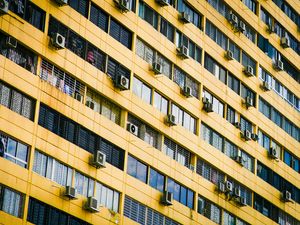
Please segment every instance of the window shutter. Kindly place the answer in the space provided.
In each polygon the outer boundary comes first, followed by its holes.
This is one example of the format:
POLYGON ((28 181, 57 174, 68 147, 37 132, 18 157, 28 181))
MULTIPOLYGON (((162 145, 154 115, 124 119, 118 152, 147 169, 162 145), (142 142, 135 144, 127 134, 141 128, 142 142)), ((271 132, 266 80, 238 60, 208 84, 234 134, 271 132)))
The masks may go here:
POLYGON ((0 104, 4 105, 5 107, 9 107, 10 97, 10 92, 11 92, 10 88, 9 88, 3 84, 0 84, 0 98, 1 96, 0 100, 0 104))

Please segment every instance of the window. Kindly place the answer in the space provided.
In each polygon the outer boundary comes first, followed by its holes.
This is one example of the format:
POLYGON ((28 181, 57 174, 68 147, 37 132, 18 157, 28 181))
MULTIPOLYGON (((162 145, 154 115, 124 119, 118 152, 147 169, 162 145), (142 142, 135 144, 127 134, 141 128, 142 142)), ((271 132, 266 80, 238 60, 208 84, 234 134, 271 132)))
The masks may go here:
POLYGON ((228 12, 229 12, 229 7, 225 4, 223 0, 207 0, 209 4, 219 12, 219 13, 225 17, 226 17, 228 12))
POLYGON ((234 216, 226 211, 223 211, 223 225, 235 225, 235 220, 234 216))
POLYGON ((94 180, 84 175, 79 172, 76 171, 75 174, 75 186, 77 193, 86 197, 93 196, 94 196, 94 180))
POLYGON ((29 199, 28 213, 27 217, 27 221, 39 225, 49 225, 53 224, 68 225, 90 225, 90 224, 66 213, 51 206, 37 200, 31 197, 29 199))
POLYGON ((239 79, 236 78, 233 74, 229 73, 228 75, 227 86, 239 95, 240 95, 240 85, 241 87, 239 79))
POLYGON ((256 75, 256 62, 248 55, 243 51, 242 52, 242 64, 244 67, 251 66, 253 69, 253 74, 256 75))
MULTIPOLYGON (((8 36, 0 32, 0 53, 5 57, 22 67, 34 74, 36 73, 37 63, 37 55, 23 46, 22 44, 18 42, 16 48, 11 47, 6 44, 6 39, 7 41, 8 36)), ((12 38, 14 37, 9 37, 12 38)))
POLYGON ((240 183, 236 181, 229 177, 227 177, 228 182, 229 180, 233 185, 234 190, 235 188, 240 190, 241 196, 241 197, 245 198, 248 205, 251 206, 252 206, 252 191, 240 183))
POLYGON ((85 17, 88 17, 88 11, 89 1, 87 0, 69 0, 69 5, 78 12, 85 17))
POLYGON ((258 195, 255 192, 254 197, 254 207, 255 209, 276 222, 278 221, 278 208, 273 205, 268 201, 262 197, 258 195))
POLYGON ((73 97, 75 97, 75 93, 76 93, 83 97, 85 90, 85 86, 79 81, 66 73, 60 69, 44 59, 43 59, 41 64, 40 77, 45 81, 49 83, 57 88, 61 91, 73 97))
POLYGON ((176 30, 175 37, 175 43, 178 48, 182 46, 184 46, 188 48, 189 52, 189 56, 198 62, 201 63, 201 59, 202 49, 198 46, 186 36, 182 33, 180 31, 176 30))
POLYGON ((191 19, 191 23, 192 23, 197 27, 201 29, 202 17, 201 15, 184 1, 182 0, 178 0, 177 5, 177 10, 180 12, 185 12, 189 14, 191 19))
POLYGON ((277 94, 284 99, 297 110, 300 111, 299 104, 299 98, 282 84, 275 78, 269 73, 264 69, 261 67, 259 67, 259 75, 260 79, 268 83, 269 83, 270 86, 275 92, 277 94))
POLYGON ((181 164, 187 167, 189 167, 191 158, 191 152, 179 145, 174 142, 170 139, 166 137, 165 136, 164 141, 163 152, 167 155, 181 164))
POLYGON ((140 17, 146 21, 156 29, 157 29, 158 25, 158 15, 156 11, 151 8, 143 2, 139 2, 139 17, 140 17))
POLYGON ((169 101, 164 97, 156 91, 154 91, 153 104, 155 108, 156 108, 164 114, 167 114, 168 112, 168 107, 169 101))
POLYGON ((128 122, 132 123, 137 126, 138 126, 139 130, 138 137, 146 142, 152 146, 156 148, 160 147, 159 146, 159 144, 160 134, 155 130, 151 127, 139 120, 130 114, 128 114, 128 122))
POLYGON ((211 104, 212 102, 213 107, 213 111, 220 115, 222 117, 224 117, 224 104, 214 96, 206 90, 204 88, 203 93, 203 97, 207 98, 208 99, 211 104))
POLYGON ((61 114, 41 103, 38 124, 43 127, 60 136, 66 139, 88 151, 92 153, 95 151, 100 149, 102 151, 106 154, 106 162, 107 162, 120 169, 123 170, 124 156, 124 151, 113 144, 104 139, 92 132, 88 130, 71 120, 67 118, 61 114), (59 123, 60 119, 62 121, 69 121, 65 123, 59 123))
POLYGON ((242 0, 243 4, 244 3, 255 15, 256 13, 257 2, 254 0, 242 0))
POLYGON ((170 225, 180 225, 180 224, 173 220, 165 216, 157 211, 150 208, 138 202, 132 198, 126 195, 125 197, 124 206, 124 216, 125 216, 135 221, 140 224, 151 224, 170 225))
MULTIPOLYGON (((130 80, 130 70, 129 70, 124 66, 115 60, 111 57, 108 57, 107 70, 107 75, 110 77, 114 80, 116 80, 118 76, 123 76, 130 80)), ((129 83, 129 88, 130 86, 130 81, 129 83)))
POLYGON ((106 32, 108 32, 108 23, 109 17, 106 12, 105 12, 101 9, 95 4, 92 1, 91 5, 90 20, 90 21, 100 28, 101 29, 106 32))
POLYGON ((225 50, 229 49, 228 48, 227 46, 228 44, 228 37, 222 32, 212 23, 208 20, 206 20, 206 35, 207 35, 213 40, 221 47, 225 50))
POLYGON ((253 98, 252 99, 253 105, 255 108, 256 104, 256 93, 255 93, 249 88, 242 83, 241 86, 241 92, 240 96, 245 99, 247 97, 253 98))
POLYGON ((290 136, 299 141, 300 139, 300 133, 299 128, 279 112, 267 102, 263 99, 260 96, 259 101, 259 111, 272 121, 277 125, 287 132, 290 136))
POLYGON ((242 116, 240 117, 241 131, 247 130, 251 132, 251 133, 253 132, 253 128, 252 123, 242 116))
POLYGON ((285 149, 284 152, 284 158, 283 160, 285 163, 296 171, 300 173, 299 158, 296 157, 296 156, 285 149))
POLYGON ((32 122, 34 118, 35 104, 35 100, 34 100, 30 97, 28 97, 15 89, 5 84, 0 81, 0 105, 2 105, 23 116, 28 119, 32 120, 32 122))
POLYGON ((210 201, 199 195, 198 198, 198 207, 197 212, 203 215, 214 222, 218 224, 222 223, 221 222, 221 210, 218 206, 214 204, 210 201))
POLYGON ((233 54, 233 58, 237 60, 239 63, 240 61, 241 50, 240 47, 236 45, 233 41, 229 40, 229 48, 228 48, 233 54))
POLYGON ((264 165, 258 161, 257 166, 257 176, 258 176, 262 179, 281 192, 285 190, 289 191, 291 194, 292 199, 298 203, 300 203, 299 189, 288 181, 284 179, 284 178, 280 176, 272 170, 264 165))
POLYGON ((161 174, 161 173, 156 170, 152 168, 150 168, 149 185, 154 188, 160 191, 161 192, 165 191, 164 190, 164 186, 165 176, 161 174))
POLYGON ((29 167, 28 166, 29 152, 29 146, 20 142, 17 140, 8 136, 1 132, 0 133, 0 156, 5 158, 12 162, 25 168, 29 167))
POLYGON ((114 38, 125 46, 129 49, 131 49, 132 38, 132 34, 131 31, 130 31, 114 19, 111 18, 110 21, 110 30, 109 34, 114 38))
POLYGON ((129 155, 128 154, 128 158, 127 173, 130 175, 138 179, 144 183, 147 183, 147 176, 148 170, 146 165, 142 163, 135 158, 129 155))
POLYGON ((297 23, 298 27, 300 22, 299 19, 300 21, 299 16, 299 15, 286 1, 280 0, 271 0, 290 18, 296 25, 297 23))
POLYGON ((37 173, 42 176, 46 177, 51 180, 63 186, 71 185, 72 181, 73 169, 65 165, 51 157, 47 156, 39 151, 35 150, 34 158, 33 171, 37 173))
POLYGON ((152 92, 151 88, 144 83, 135 76, 134 75, 133 82, 133 93, 139 97, 144 101, 149 104, 151 104, 151 92, 152 92))
POLYGON ((29 0, 20 0, 16 1, 10 1, 9 8, 12 11, 22 18, 24 19, 35 27, 42 31, 44 31, 45 23, 45 18, 46 14, 45 11, 44 11, 34 4, 29 0))
POLYGON ((224 83, 226 83, 226 77, 227 71, 218 63, 210 56, 206 53, 205 54, 205 58, 204 67, 221 81, 224 83))
POLYGON ((24 195, 7 187, 3 186, 0 183, 0 210, 1 210, 7 213, 16 217, 22 218, 23 214, 24 199, 24 195))
POLYGON ((121 113, 122 109, 117 105, 112 102, 108 99, 100 95, 92 89, 88 88, 87 91, 86 101, 86 105, 93 103, 93 110, 99 113, 115 123, 119 125, 120 125, 121 115, 121 113))
POLYGON ((226 118, 229 123, 233 124, 238 121, 238 115, 236 111, 231 107, 227 105, 227 114, 226 118))
POLYGON ((163 35, 167 37, 167 39, 171 41, 172 42, 174 42, 174 38, 175 28, 172 24, 162 17, 160 17, 160 31, 163 35))
POLYGON ((174 200, 178 201, 183 204, 187 206, 192 209, 193 209, 194 205, 193 200, 194 202, 194 192, 188 188, 185 187, 177 183, 177 182, 170 178, 168 178, 167 181, 167 191, 173 193, 173 196, 174 200))
POLYGON ((195 79, 191 77, 179 68, 180 67, 175 66, 174 69, 174 76, 173 81, 182 89, 186 86, 190 87, 192 91, 192 94, 194 97, 199 99, 199 83, 195 79))
POLYGON ((196 119, 173 103, 171 105, 171 114, 175 116, 176 124, 180 125, 184 127, 188 130, 195 134, 196 132, 196 119))
POLYGON ((115 212, 119 212, 119 205, 120 193, 98 182, 96 182, 96 192, 95 190, 96 196, 97 201, 98 199, 99 204, 108 208, 109 209, 114 211, 115 212))
POLYGON ((208 180, 214 184, 217 185, 221 182, 224 182, 225 178, 225 174, 213 166, 209 164, 200 158, 198 157, 197 159, 196 172, 201 176, 208 180))

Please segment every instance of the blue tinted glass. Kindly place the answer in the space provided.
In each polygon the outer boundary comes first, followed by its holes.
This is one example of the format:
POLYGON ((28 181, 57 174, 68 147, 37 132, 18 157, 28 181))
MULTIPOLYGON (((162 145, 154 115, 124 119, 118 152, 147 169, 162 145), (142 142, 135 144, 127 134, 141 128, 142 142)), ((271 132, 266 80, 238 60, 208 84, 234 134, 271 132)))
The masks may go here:
POLYGON ((157 172, 151 168, 150 171, 150 178, 149 183, 151 187, 156 188, 157 188, 157 172))
POLYGON ((179 184, 174 182, 174 189, 173 196, 175 200, 180 201, 180 185, 179 184))
POLYGON ((284 162, 288 165, 290 166, 291 164, 291 156, 289 152, 285 151, 284 154, 284 162))
POLYGON ((194 199, 194 195, 193 190, 192 192, 189 188, 188 190, 187 202, 187 206, 190 208, 193 208, 194 199))
POLYGON ((162 192, 164 189, 164 176, 158 173, 157 178, 157 189, 162 192))
POLYGON ((186 188, 181 186, 180 197, 180 202, 185 205, 187 204, 187 189, 186 188))
POLYGON ((137 162, 137 175, 136 179, 137 178, 143 182, 146 183, 147 179, 147 166, 141 163, 142 162, 137 162))
POLYGON ((134 157, 128 156, 128 162, 127 169, 127 173, 132 176, 136 177, 136 163, 137 163, 136 159, 132 158, 134 157))

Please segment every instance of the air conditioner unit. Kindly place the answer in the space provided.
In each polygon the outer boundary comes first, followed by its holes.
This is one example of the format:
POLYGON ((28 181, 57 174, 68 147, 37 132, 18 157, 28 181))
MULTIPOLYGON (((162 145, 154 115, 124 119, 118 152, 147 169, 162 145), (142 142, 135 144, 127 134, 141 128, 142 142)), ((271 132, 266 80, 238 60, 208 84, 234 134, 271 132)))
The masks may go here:
POLYGON ((128 131, 136 136, 138 136, 138 126, 137 126, 132 123, 127 123, 127 129, 128 131))
POLYGON ((184 11, 185 12, 181 12, 179 16, 179 19, 184 23, 190 23, 191 19, 190 18, 190 14, 188 14, 188 13, 184 11))
POLYGON ((273 147, 270 147, 269 152, 269 157, 273 159, 279 159, 279 153, 277 149, 273 147))
POLYGON ((241 123, 239 122, 234 122, 234 126, 239 129, 241 129, 241 123))
POLYGON ((284 69, 283 62, 279 60, 276 60, 274 64, 273 65, 274 69, 278 71, 283 71, 284 69))
POLYGON ((114 0, 115 3, 118 8, 123 12, 128 12, 130 10, 129 5, 129 0, 114 0))
POLYGON ((240 205, 241 206, 247 206, 247 201, 245 197, 240 197, 238 200, 238 202, 240 205))
POLYGON ((218 185, 218 191, 222 193, 225 193, 226 191, 225 184, 223 182, 219 182, 218 185))
POLYGON ((117 75, 116 79, 114 81, 115 86, 121 90, 128 90, 129 88, 129 79, 123 75, 117 75))
POLYGON ((192 89, 188 86, 184 86, 182 90, 182 94, 187 97, 192 97, 192 89))
POLYGON ((290 192, 286 190, 285 189, 282 193, 282 200, 285 202, 293 202, 292 196, 290 192))
POLYGON ((162 74, 162 65, 161 64, 157 62, 153 62, 152 66, 152 70, 153 70, 155 74, 162 74))
POLYGON ((275 32, 275 26, 272 24, 268 24, 267 27, 267 32, 270 33, 270 34, 275 32))
POLYGON ((174 204, 172 203, 173 199, 173 193, 166 191, 164 191, 161 199, 161 203, 168 206, 174 204))
POLYGON ((242 153, 240 149, 238 149, 236 154, 234 158, 235 161, 240 164, 243 165, 243 162, 242 153))
POLYGON ((238 24, 238 18, 234 13, 230 13, 229 16, 229 20, 232 25, 237 26, 238 24))
POLYGON ((98 202, 96 198, 92 197, 88 197, 87 200, 85 207, 85 209, 91 212, 99 212, 98 206, 98 202))
POLYGON ((174 115, 170 114, 169 113, 166 117, 165 122, 167 124, 170 126, 178 125, 176 123, 176 117, 174 115))
POLYGON ((17 40, 14 38, 10 36, 9 35, 6 39, 6 46, 13 48, 16 48, 17 46, 17 40))
POLYGON ((62 6, 68 4, 68 0, 54 0, 56 3, 57 4, 60 6, 62 6))
POLYGON ((237 198, 240 198, 241 196, 241 191, 239 187, 235 187, 234 189, 233 196, 237 198))
POLYGON ((233 191, 233 184, 229 181, 225 181, 225 192, 228 193, 233 191))
POLYGON ((254 70, 253 67, 252 67, 249 65, 248 65, 244 68, 243 72, 244 70, 244 72, 248 77, 255 76, 254 74, 254 70))
POLYGON ((169 4, 167 0, 156 0, 157 3, 162 6, 168 6, 169 4))
POLYGON ((281 40, 281 46, 284 48, 289 48, 290 46, 290 39, 287 37, 282 37, 281 40))
POLYGON ((246 26, 244 22, 243 21, 239 21, 239 31, 242 32, 246 31, 246 26))
POLYGON ((269 82, 265 81, 264 80, 261 86, 261 88, 265 91, 270 91, 272 88, 269 82))
POLYGON ((244 103, 246 106, 248 108, 253 106, 253 99, 249 96, 248 95, 245 99, 244 103))
POLYGON ((65 191, 64 195, 70 199, 75 199, 76 197, 76 190, 74 187, 70 186, 67 186, 65 187, 65 191))
POLYGON ((213 107, 212 103, 208 102, 209 103, 204 103, 203 108, 207 113, 213 112, 213 107))
POLYGON ((177 53, 178 51, 177 55, 184 59, 190 58, 189 57, 189 52, 187 47, 183 45, 181 47, 177 48, 177 53))
POLYGON ((94 110, 94 102, 92 101, 87 100, 86 102, 86 106, 87 106, 92 109, 94 110))
POLYGON ((98 169, 98 168, 103 167, 105 167, 106 159, 106 154, 100 151, 95 151, 92 157, 91 156, 91 160, 90 164, 98 169))
POLYGON ((82 95, 80 93, 76 92, 74 92, 74 98, 80 102, 82 102, 82 95))
POLYGON ((57 49, 64 49, 65 47, 65 37, 62 35, 58 33, 55 33, 51 35, 50 42, 53 47, 57 49))
POLYGON ((7 14, 9 9, 9 1, 7 0, 0 0, 0 14, 7 14))
POLYGON ((247 130, 245 130, 241 132, 241 138, 245 140, 246 141, 252 140, 251 139, 251 132, 247 130))
POLYGON ((251 133, 251 139, 255 141, 258 141, 258 135, 254 133, 251 133))
POLYGON ((229 60, 233 60, 234 59, 233 52, 229 50, 228 49, 225 53, 225 58, 229 60))

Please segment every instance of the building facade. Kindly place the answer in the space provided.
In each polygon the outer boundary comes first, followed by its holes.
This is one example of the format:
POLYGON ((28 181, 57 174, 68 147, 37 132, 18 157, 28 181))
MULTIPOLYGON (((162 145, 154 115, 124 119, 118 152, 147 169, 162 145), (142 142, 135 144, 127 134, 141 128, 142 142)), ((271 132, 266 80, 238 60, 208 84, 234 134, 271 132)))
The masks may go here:
POLYGON ((186 225, 191 224, 253 225, 260 224, 300 225, 300 15, 300 2, 296 0, 187 0, 43 0, 0 0, 0 216, 0 224, 11 225, 24 224, 59 225, 104 224, 186 225))

